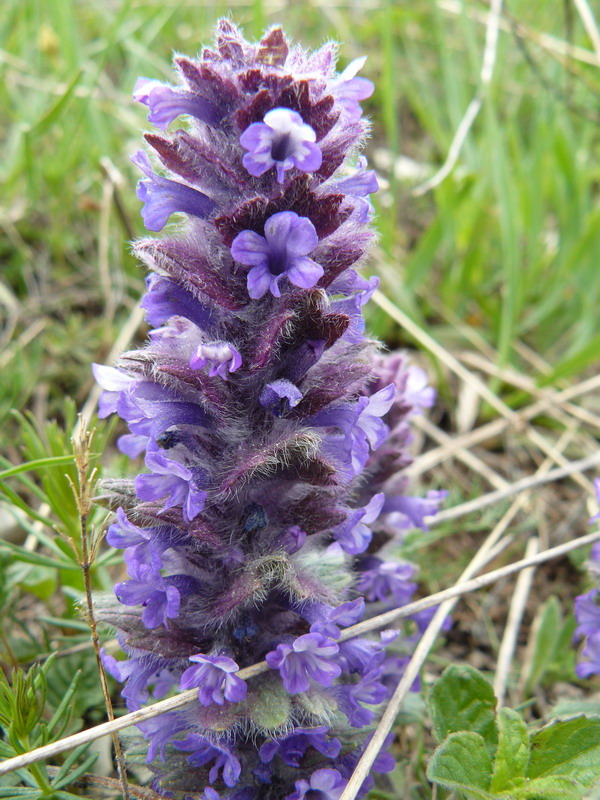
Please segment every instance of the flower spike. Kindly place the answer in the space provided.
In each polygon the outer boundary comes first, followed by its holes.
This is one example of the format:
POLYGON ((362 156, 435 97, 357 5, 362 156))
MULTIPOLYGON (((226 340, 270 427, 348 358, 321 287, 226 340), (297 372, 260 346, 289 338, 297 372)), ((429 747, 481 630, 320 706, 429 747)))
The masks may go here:
MULTIPOLYGON (((206 800, 339 800, 358 755, 366 745, 377 709, 401 674, 419 633, 342 639, 342 630, 412 596, 414 568, 379 551, 410 526, 424 525, 443 495, 433 492, 424 501, 404 494, 406 479, 397 472, 408 464, 409 419, 434 400, 423 373, 408 366, 404 357, 383 355, 377 342, 366 337, 362 309, 378 285, 358 272, 372 242, 370 194, 377 190, 377 176, 357 154, 370 128, 358 104, 372 92, 372 83, 358 76, 361 58, 337 75, 332 44, 312 54, 291 46, 280 28, 273 28, 257 43, 248 42, 229 20, 219 22, 214 45, 195 60, 177 56, 178 86, 141 78, 133 92, 159 131, 144 136, 156 157, 140 151, 132 159, 145 175, 137 189, 147 230, 160 231, 177 214, 160 238, 138 241, 135 250, 150 270, 142 303, 150 328, 147 345, 121 356, 116 365, 93 367, 102 391, 100 415, 118 414, 130 430, 118 439, 121 451, 146 463, 133 480, 110 481, 116 517, 107 534, 108 545, 123 551, 127 574, 97 615, 116 628, 126 661, 105 655, 106 668, 123 684, 122 694, 131 710, 176 690, 197 689, 199 702, 140 724, 155 790, 176 800, 197 797, 206 800), (265 659, 270 669, 245 683, 237 672, 265 659)), ((376 769, 388 771, 392 760, 386 753, 376 761, 376 769)))

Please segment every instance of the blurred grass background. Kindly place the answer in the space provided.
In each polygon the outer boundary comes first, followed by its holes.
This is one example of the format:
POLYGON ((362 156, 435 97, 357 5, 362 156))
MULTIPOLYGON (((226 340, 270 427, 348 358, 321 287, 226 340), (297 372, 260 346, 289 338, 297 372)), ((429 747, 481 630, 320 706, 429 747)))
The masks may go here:
MULTIPOLYGON (((0 421, 12 407, 30 406, 40 420, 59 413, 66 394, 82 402, 91 386, 90 361, 102 361, 142 291, 143 274, 130 255, 128 239, 143 233, 135 187, 138 176, 129 159, 147 125, 143 109, 130 99, 137 75, 169 79, 172 49, 192 54, 209 41, 216 18, 227 13, 253 37, 275 22, 308 47, 332 38, 341 42, 341 65, 364 53, 369 57, 363 73, 377 85, 374 96, 364 104, 373 121, 373 136, 367 151, 383 180, 377 201, 380 242, 372 266, 382 276, 385 293, 449 348, 464 346, 475 336, 501 363, 524 367, 523 356, 531 349, 527 372, 546 384, 580 375, 596 363, 600 342, 597 307, 600 294, 599 110, 600 74, 591 45, 572 0, 510 0, 504 7, 494 76, 482 110, 466 140, 456 168, 439 187, 417 198, 412 190, 443 163, 458 124, 478 86, 485 32, 486 3, 426 0, 335 3, 211 3, 164 0, 5 0, 0 24, 1 244, 2 261, 0 367, 5 376, 0 389, 0 421), (120 185, 116 197, 106 169, 120 185)), ((372 327, 393 346, 410 343, 389 319, 375 308, 370 311, 372 327)))
MULTIPOLYGON (((573 0, 504 0, 493 80, 451 175, 433 190, 419 196, 414 190, 442 166, 457 129, 479 86, 488 3, 475 0, 376 0, 210 3, 186 0, 3 0, 0 18, 0 375, 1 467, 66 454, 76 413, 92 389, 91 361, 103 363, 136 307, 143 289, 143 271, 130 254, 129 240, 145 234, 134 189, 139 176, 128 157, 140 146, 147 110, 130 99, 138 75, 169 80, 172 50, 191 54, 210 42, 215 21, 228 13, 251 38, 277 22, 302 45, 315 48, 330 38, 340 42, 340 69, 357 56, 369 55, 363 74, 376 84, 375 95, 363 104, 374 123, 366 154, 379 173, 382 188, 375 200, 380 238, 369 268, 382 277, 383 293, 448 351, 477 350, 497 365, 513 367, 542 386, 561 386, 581 379, 597 370, 600 339, 598 316, 600 239, 600 62, 573 0), (14 408, 31 412, 27 419, 10 413, 14 408)), ((3 493, 22 512, 20 527, 46 550, 42 556, 13 548, 0 554, 0 609, 22 635, 9 638, 15 663, 51 649, 57 629, 61 645, 73 642, 72 627, 86 648, 87 628, 73 608, 79 584, 61 542, 39 532, 32 520, 75 536, 66 524, 75 520, 70 490, 58 467, 3 493), (51 605, 35 636, 28 631, 40 609, 19 592, 24 588, 51 605), (56 593, 59 583, 69 603, 65 609, 56 593), (35 512, 19 496, 24 492, 35 512)), ((455 570, 473 549, 470 534, 491 528, 500 513, 494 509, 461 524, 457 545, 448 541, 452 526, 407 540, 410 557, 428 547, 422 574, 431 591, 449 584, 449 563, 455 570)), ((586 518, 581 502, 560 528, 566 494, 551 490, 516 528, 523 534, 539 525, 568 537, 586 518)), ((513 441, 493 443, 485 455, 509 480, 541 459, 513 441)), ((450 506, 486 490, 485 475, 435 472, 435 486, 451 486, 450 506)), ((373 302, 368 309, 370 327, 392 347, 413 347, 416 342, 373 302)), ((443 396, 435 412, 444 431, 460 430, 456 384, 446 386, 447 370, 438 369, 437 382, 443 396)), ((575 581, 569 572, 541 580, 536 599, 553 590, 570 603, 575 581)), ((497 380, 491 387, 512 409, 524 405, 531 396, 497 380)), ((93 656, 79 651, 64 662, 94 678, 93 656)), ((463 628, 481 642, 496 634, 468 614, 463 628)), ((485 601, 504 621, 508 591, 485 601)), ((105 559, 93 573, 96 588, 110 586, 105 559)), ((111 430, 102 425, 94 449, 100 454, 111 430)), ((495 414, 485 406, 477 409, 481 419, 495 414)), ((87 698, 97 714, 102 700, 87 698)), ((475 648, 468 639, 464 658, 475 648)), ((544 417, 544 431, 556 423, 544 417)))

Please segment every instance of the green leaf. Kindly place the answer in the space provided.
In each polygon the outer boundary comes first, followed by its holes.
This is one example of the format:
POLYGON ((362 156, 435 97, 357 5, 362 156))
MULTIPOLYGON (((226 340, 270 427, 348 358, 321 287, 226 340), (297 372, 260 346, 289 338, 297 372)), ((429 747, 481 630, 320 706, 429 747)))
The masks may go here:
POLYGON ((529 778, 564 775, 574 779, 587 788, 599 778, 600 750, 600 719, 579 718, 555 722, 541 729, 531 737, 531 755, 527 774, 529 778))
POLYGON ((534 620, 531 631, 532 643, 532 656, 529 663, 530 665, 526 677, 526 693, 530 693, 532 689, 539 681, 552 662, 557 646, 562 625, 560 604, 557 597, 551 596, 540 608, 534 620))
POLYGON ((41 600, 47 601, 55 594, 58 581, 57 570, 46 566, 25 566, 26 573, 17 583, 41 600))
POLYGON ((14 787, 0 787, 0 798, 7 800, 11 800, 14 798, 20 800, 32 800, 43 797, 43 792, 36 788, 14 787))
POLYGON ((562 776, 546 776, 527 783, 515 790, 513 789, 501 795, 509 800, 583 800, 584 796, 585 788, 575 780, 562 776))
POLYGON ((525 724, 517 712, 508 708, 502 708, 497 717, 497 721, 499 737, 490 787, 491 791, 501 791, 511 786, 513 779, 525 776, 529 758, 530 745, 527 729, 525 724))
POLYGON ((476 733, 467 731, 450 734, 445 740, 434 752, 427 769, 427 778, 431 781, 450 789, 466 793, 470 797, 480 800, 489 800, 495 796, 488 791, 492 769, 492 762, 487 750, 483 737, 476 733))
POLYGON ((71 682, 55 712, 48 724, 48 729, 51 734, 55 734, 55 729, 61 722, 65 728, 70 718, 71 714, 70 704, 74 694, 79 684, 82 674, 81 670, 77 670, 71 682))
POLYGON ((91 768, 98 758, 99 753, 94 753, 89 756, 77 767, 74 770, 63 775, 59 779, 58 774, 53 782, 53 788, 60 789, 76 781, 91 768))
POLYGON ((567 699, 565 698, 558 701, 555 706, 551 709, 550 716, 554 718, 558 717, 562 718, 585 715, 587 717, 596 717, 600 716, 600 700, 584 699, 567 699))
POLYGON ((450 733, 462 731, 470 731, 480 735, 483 739, 489 754, 493 755, 498 738, 495 716, 496 699, 491 685, 475 668, 465 665, 451 665, 445 671, 429 693, 428 702, 434 733, 438 741, 442 741, 450 733))
POLYGON ((57 559, 34 552, 28 551, 6 540, 0 541, 0 548, 5 548, 15 555, 16 560, 27 563, 35 564, 43 566, 53 567, 57 569, 80 572, 81 568, 77 563, 57 559))
POLYGON ((8 478, 22 473, 47 467, 69 465, 73 465, 73 454, 70 455, 42 458, 26 462, 22 464, 0 471, 0 482, 8 478))
POLYGON ((44 135, 49 129, 60 117, 70 100, 83 73, 83 69, 79 69, 67 86, 64 92, 51 107, 31 128, 27 133, 33 137, 44 135))

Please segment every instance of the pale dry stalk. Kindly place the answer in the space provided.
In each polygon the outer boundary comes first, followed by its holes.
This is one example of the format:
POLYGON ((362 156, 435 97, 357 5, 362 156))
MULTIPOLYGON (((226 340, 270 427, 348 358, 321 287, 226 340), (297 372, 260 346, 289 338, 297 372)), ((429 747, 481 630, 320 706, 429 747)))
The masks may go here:
MULTIPOLYGON (((507 622, 498 655, 496 671, 494 682, 494 691, 497 698, 498 709, 504 704, 510 669, 516 647, 518 634, 527 601, 531 588, 535 568, 531 567, 520 572, 516 583, 510 606, 507 622)), ((536 536, 527 543, 526 558, 533 556, 539 551, 539 540, 536 536)))
POLYGON ((413 189, 413 195, 420 196, 433 189, 446 179, 456 164, 465 141, 472 126, 481 109, 484 99, 492 78, 496 60, 499 29, 503 0, 490 0, 490 9, 487 20, 485 43, 480 78, 480 85, 475 95, 468 106, 451 142, 446 160, 440 169, 428 180, 413 189))
MULTIPOLYGON (((423 455, 412 465, 406 470, 406 474, 413 479, 425 472, 430 470, 447 459, 453 457, 459 450, 471 447, 501 435, 512 425, 508 419, 496 419, 462 435, 454 436, 450 444, 434 448, 423 455)), ((555 405, 583 394, 597 390, 600 386, 600 374, 560 391, 555 392, 545 398, 525 407, 516 413, 517 421, 519 425, 547 411, 555 405)))

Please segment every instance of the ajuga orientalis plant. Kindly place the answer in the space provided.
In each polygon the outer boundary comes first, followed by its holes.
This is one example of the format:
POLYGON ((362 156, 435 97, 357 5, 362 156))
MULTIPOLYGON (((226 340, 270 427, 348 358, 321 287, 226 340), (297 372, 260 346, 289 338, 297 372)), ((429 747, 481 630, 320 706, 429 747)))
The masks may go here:
MULTIPOLYGON (((133 459, 144 454, 146 469, 132 481, 112 480, 106 484, 117 513, 106 540, 123 551, 129 578, 115 586, 116 600, 98 601, 100 618, 116 627, 126 661, 105 656, 106 667, 123 685, 122 693, 130 710, 174 690, 198 687, 198 702, 140 724, 156 789, 168 797, 240 800, 337 800, 369 738, 378 707, 394 689, 425 620, 418 616, 408 629, 338 642, 342 628, 411 599, 414 567, 391 557, 397 537, 435 512, 443 492, 430 492, 426 500, 408 496, 402 470, 409 462, 409 417, 434 401, 423 372, 365 336, 362 310, 378 283, 357 273, 373 240, 371 195, 378 183, 360 152, 369 128, 359 103, 370 95, 374 85, 357 75, 364 58, 337 74, 335 44, 308 54, 273 27, 258 44, 248 43, 230 21, 218 24, 214 49, 204 49, 198 60, 176 56, 177 86, 141 78, 133 96, 149 108, 149 121, 160 131, 144 135, 154 154, 139 151, 132 158, 144 175, 137 189, 147 230, 160 232, 174 213, 178 222, 165 236, 137 241, 134 251, 150 269, 143 304, 151 330, 145 347, 123 354, 115 366, 93 366, 102 389, 100 415, 119 414, 131 431, 119 439, 119 448, 133 459), (271 670, 245 683, 236 672, 265 658, 271 670), (186 120, 183 129, 170 125, 179 116, 186 120)), ((391 770, 394 759, 384 751, 375 762, 376 771, 391 770)))

